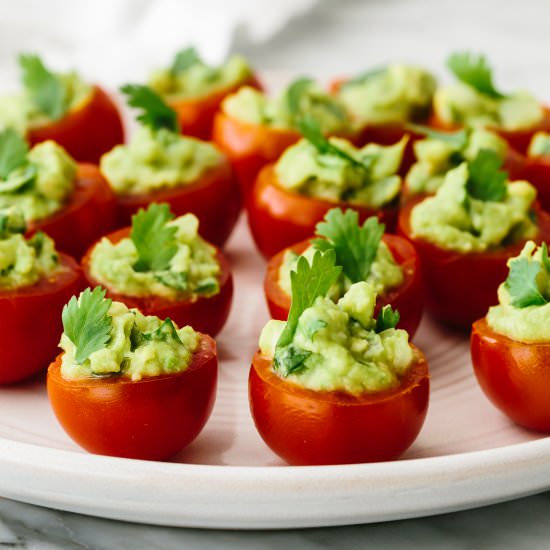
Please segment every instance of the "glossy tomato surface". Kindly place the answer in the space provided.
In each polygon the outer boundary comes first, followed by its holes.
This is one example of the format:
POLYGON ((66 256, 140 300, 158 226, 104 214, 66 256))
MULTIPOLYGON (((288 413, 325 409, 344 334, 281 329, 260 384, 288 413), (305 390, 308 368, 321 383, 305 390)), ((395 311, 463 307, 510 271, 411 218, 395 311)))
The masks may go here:
POLYGON ((256 245, 265 258, 269 258, 283 249, 314 235, 316 224, 322 221, 327 212, 333 208, 340 208, 344 210, 350 208, 358 212, 360 224, 369 217, 375 215, 386 224, 386 229, 391 232, 395 229, 398 210, 397 206, 393 204, 378 211, 365 207, 343 202, 334 202, 310 197, 286 190, 278 184, 273 164, 269 164, 261 170, 253 188, 247 199, 248 222, 256 245))
POLYGON ((136 381, 120 376, 80 378, 71 380, 63 378, 61 371, 61 355, 49 366, 47 380, 48 394, 53 411, 67 434, 79 445, 91 453, 113 456, 149 460, 166 460, 173 456, 194 440, 203 428, 211 413, 215 399, 217 380, 217 359, 215 342, 207 336, 202 335, 199 349, 194 353, 190 366, 181 373, 149 377, 136 381))
POLYGON ((14 383, 25 379, 47 368, 49 363, 56 357, 58 345, 62 332, 61 314, 63 307, 73 295, 78 294, 85 287, 80 268, 76 262, 68 256, 60 254, 60 270, 49 278, 44 278, 35 284, 18 289, 0 291, 0 384, 14 383))
MULTIPOLYGON (((383 306, 389 304, 400 312, 400 319, 398 327, 407 331, 412 339, 422 318, 423 304, 423 291, 419 260, 412 244, 402 237, 385 234, 382 238, 383 242, 388 246, 398 264, 403 269, 404 281, 400 286, 378 296, 375 311, 375 316, 383 306)), ((287 319, 291 301, 290 297, 279 285, 279 270, 288 249, 284 249, 269 260, 264 281, 264 290, 269 310, 272 318, 282 320, 287 319)), ((288 248, 299 255, 310 245, 310 240, 305 240, 288 248)))
POLYGON ((200 225, 200 232, 203 237, 217 246, 223 246, 229 237, 238 219, 242 206, 242 198, 239 187, 230 164, 225 157, 221 163, 204 174, 196 182, 158 191, 151 193, 136 195, 118 195, 117 200, 118 205, 117 222, 118 227, 130 225, 132 216, 140 209, 146 209, 150 203, 168 203, 172 212, 177 216, 192 212, 198 217, 200 225))
POLYGON ((473 324, 471 338, 471 354, 474 371, 481 387, 486 395, 495 406, 516 423, 530 429, 546 432, 550 432, 550 402, 548 398, 550 391, 550 343, 524 343, 509 338, 492 330, 484 317, 473 324))
POLYGON ((526 158, 521 178, 526 180, 533 184, 537 190, 537 197, 542 207, 545 211, 550 212, 550 156, 544 156, 546 157, 530 158, 526 158))
POLYGON ((100 237, 113 229, 115 221, 116 209, 115 197, 110 187, 102 175, 97 166, 90 164, 79 164, 73 193, 64 207, 58 212, 44 219, 29 223, 29 235, 39 230, 45 232, 55 241, 57 249, 67 253, 76 258, 80 258, 89 246, 100 237))
MULTIPOLYGON (((194 299, 174 300, 155 295, 139 297, 117 293, 95 279, 91 274, 90 261, 94 245, 88 251, 82 261, 82 265, 84 276, 90 287, 102 286, 106 289, 108 298, 122 302, 131 308, 136 308, 146 315, 153 315, 162 319, 169 318, 179 326, 191 325, 196 331, 215 336, 223 327, 230 313, 233 293, 233 280, 229 262, 218 248, 216 252, 216 259, 220 265, 219 283, 220 287, 219 293, 211 296, 198 296, 194 299)), ((106 236, 111 242, 115 243, 130 235, 131 228, 124 228, 106 236)))
POLYGON ((249 396, 251 411, 257 429, 268 446, 291 465, 320 465, 356 463, 392 460, 400 456, 415 440, 423 424, 427 412, 429 397, 429 376, 427 362, 417 349, 418 358, 401 384, 399 388, 380 393, 357 396, 339 392, 318 392, 306 389, 280 378, 272 370, 272 360, 258 353, 254 356, 249 376, 249 396))
POLYGON ((59 120, 30 130, 27 137, 31 145, 47 140, 52 140, 63 146, 72 157, 79 162, 86 162, 98 164, 101 156, 124 141, 124 132, 121 117, 117 108, 111 98, 99 86, 94 86, 90 99, 77 109, 68 113, 59 120))

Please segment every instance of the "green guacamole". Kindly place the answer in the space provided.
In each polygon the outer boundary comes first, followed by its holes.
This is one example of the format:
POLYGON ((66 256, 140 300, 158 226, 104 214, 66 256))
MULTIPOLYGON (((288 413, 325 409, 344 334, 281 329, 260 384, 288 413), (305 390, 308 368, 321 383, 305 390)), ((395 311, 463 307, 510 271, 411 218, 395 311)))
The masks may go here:
POLYGON ((534 158, 539 157, 550 156, 550 133, 540 131, 535 133, 531 140, 527 153, 529 157, 534 158))
POLYGON ((183 70, 177 70, 170 68, 157 70, 152 74, 148 84, 158 94, 168 99, 191 98, 205 96, 223 89, 235 86, 251 78, 253 73, 248 63, 242 56, 234 55, 224 65, 217 67, 209 66, 198 60, 183 70))
POLYGON ((214 145, 197 139, 179 135, 166 129, 153 131, 146 127, 139 127, 129 144, 117 146, 101 157, 100 168, 117 195, 138 195, 194 183, 208 171, 221 163, 223 156, 214 145))
POLYGON ((408 189, 412 194, 429 193, 434 193, 441 185, 447 172, 465 160, 473 160, 481 149, 492 150, 501 158, 505 158, 507 151, 507 142, 494 133, 484 128, 468 130, 465 134, 465 138, 462 143, 441 140, 434 138, 428 138, 416 141, 413 146, 417 162, 411 166, 406 178, 408 189))
MULTIPOLYGON (((397 387, 415 359, 415 353, 409 344, 407 331, 399 329, 388 329, 379 333, 375 332, 373 315, 376 298, 374 287, 367 282, 354 283, 337 304, 328 298, 318 297, 313 306, 305 310, 300 317, 292 345, 299 350, 311 353, 304 363, 304 368, 298 372, 289 374, 286 379, 308 389, 316 391, 341 391, 356 395, 368 392, 379 392, 397 387)), ((282 321, 270 320, 261 333, 259 344, 262 355, 273 357, 276 344, 285 325, 282 321)))
POLYGON ((44 219, 62 209, 74 190, 77 164, 66 152, 63 148, 52 141, 45 141, 33 147, 27 155, 29 165, 13 170, 5 180, 0 180, 0 208, 4 208, 14 206, 21 209, 27 222, 44 219))
POLYGON ((402 181, 398 173, 407 139, 405 138, 390 147, 371 143, 359 149, 346 140, 338 138, 329 138, 330 142, 358 161, 371 162, 368 170, 361 169, 347 159, 331 154, 321 154, 311 143, 304 139, 287 149, 276 163, 275 170, 279 184, 287 190, 309 196, 335 202, 341 201, 373 208, 383 207, 398 198, 401 189, 402 181))
POLYGON ((400 64, 391 64, 386 67, 370 71, 343 84, 339 92, 339 96, 347 108, 357 119, 361 125, 368 125, 400 123, 426 120, 431 110, 433 96, 436 86, 435 78, 422 68, 400 64))
POLYGON ((144 316, 136 309, 129 309, 121 302, 113 302, 108 312, 112 322, 109 340, 102 348, 93 352, 81 365, 75 360, 76 348, 64 332, 61 338, 60 346, 64 351, 61 369, 62 376, 67 379, 87 378, 93 376, 118 375, 135 381, 143 378, 181 372, 189 367, 193 354, 199 345, 200 337, 189 325, 180 329, 153 316, 144 316))
POLYGON ((131 238, 126 238, 113 245, 106 237, 96 245, 92 253, 90 263, 91 275, 102 285, 114 292, 130 296, 160 296, 171 299, 188 298, 213 295, 219 293, 219 282, 220 266, 216 258, 216 250, 202 239, 198 234, 198 219, 192 214, 187 214, 170 221, 167 225, 176 228, 177 251, 170 263, 169 269, 161 271, 137 271, 133 268, 138 260, 136 248, 131 238))
MULTIPOLYGON (((550 342, 550 302, 542 305, 532 305, 525 307, 516 307, 511 304, 511 298, 507 283, 502 283, 498 290, 499 304, 490 308, 486 317, 488 323, 491 329, 512 339, 524 342, 550 342)), ((542 247, 537 247, 533 241, 529 241, 525 245, 519 256, 508 260, 508 266, 519 259, 525 259, 530 266, 539 265, 539 272, 535 280, 536 287, 546 302, 550 297, 550 275, 547 270, 543 268, 542 259, 542 247)))
POLYGON ((0 291, 11 290, 26 287, 34 284, 43 278, 50 277, 61 268, 58 256, 52 239, 40 232, 29 238, 25 238, 26 226, 23 214, 19 209, 13 207, 0 209, 0 291))
POLYGON ((537 225, 533 222, 531 214, 536 195, 536 189, 526 181, 506 182, 506 196, 500 201, 483 201, 472 197, 467 193, 468 169, 466 162, 447 173, 441 186, 435 195, 424 200, 413 208, 411 212, 410 223, 413 236, 427 240, 445 249, 462 253, 481 252, 524 239, 531 238, 537 233, 537 225))
POLYGON ((288 87, 279 96, 271 97, 251 87, 243 87, 237 92, 227 97, 223 102, 222 107, 225 113, 232 118, 251 124, 268 126, 276 128, 287 129, 295 128, 296 122, 300 117, 308 116, 316 120, 324 134, 347 133, 353 130, 353 123, 343 103, 337 98, 325 92, 316 83, 312 82, 303 91, 300 97, 298 113, 293 115, 289 107, 288 87))

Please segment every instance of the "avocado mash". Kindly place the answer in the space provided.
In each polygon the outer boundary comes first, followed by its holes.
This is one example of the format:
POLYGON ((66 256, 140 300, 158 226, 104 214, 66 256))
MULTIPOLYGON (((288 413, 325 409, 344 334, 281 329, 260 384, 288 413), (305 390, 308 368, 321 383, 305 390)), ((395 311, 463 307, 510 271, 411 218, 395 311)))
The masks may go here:
POLYGON ((422 68, 400 64, 391 64, 386 67, 369 71, 343 84, 338 95, 348 109, 362 126, 368 125, 400 123, 426 120, 431 111, 432 99, 436 86, 435 78, 422 68))
MULTIPOLYGON (((300 370, 289 374, 285 379, 315 391, 341 391, 356 395, 368 392, 379 392, 397 387, 413 362, 415 354, 408 341, 407 331, 391 328, 376 333, 373 316, 376 299, 374 287, 369 282, 360 282, 352 285, 343 297, 336 304, 328 298, 318 297, 313 306, 305 310, 300 317, 292 345, 301 352, 310 353, 300 370)), ((259 340, 261 354, 273 358, 278 339, 285 326, 285 322, 272 320, 264 327, 259 340)))
POLYGON ((527 155, 532 158, 543 156, 550 156, 550 133, 540 131, 535 133, 531 140, 528 150, 527 155))

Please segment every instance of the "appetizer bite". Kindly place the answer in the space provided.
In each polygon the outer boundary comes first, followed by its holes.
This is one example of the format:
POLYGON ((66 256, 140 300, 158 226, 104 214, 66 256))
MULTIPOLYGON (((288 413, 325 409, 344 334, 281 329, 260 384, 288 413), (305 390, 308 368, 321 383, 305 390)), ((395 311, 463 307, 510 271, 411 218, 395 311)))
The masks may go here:
POLYGON ((233 290, 233 282, 229 263, 221 251, 203 240, 198 234, 199 222, 193 214, 186 214, 175 219, 167 204, 151 204, 147 210, 140 210, 132 219, 132 226, 117 231, 103 238, 90 249, 83 259, 82 263, 84 274, 90 286, 101 286, 107 289, 108 296, 146 314, 174 320, 179 326, 190 325, 196 330, 215 336, 226 322, 231 306, 233 290))
POLYGON ((326 139, 313 119, 306 118, 299 123, 304 139, 287 149, 277 162, 262 169, 251 192, 247 198, 247 206, 249 225, 258 249, 267 258, 286 247, 313 235, 317 224, 332 207, 351 208, 357 211, 361 222, 375 214, 391 232, 395 228, 402 182, 401 177, 397 174, 407 141, 406 137, 392 146, 369 144, 360 149, 353 146, 349 141, 339 138, 326 139))
POLYGON ((299 123, 305 117, 310 117, 317 123, 324 135, 336 135, 352 137, 356 134, 355 124, 341 101, 323 90, 310 78, 299 78, 293 82, 276 97, 270 97, 258 90, 248 87, 243 87, 236 93, 226 98, 215 118, 213 135, 213 139, 228 156, 234 167, 243 191, 245 195, 251 188, 259 171, 268 163, 275 162, 288 147, 299 141, 301 136, 299 123))
POLYGON ((80 446, 92 453, 145 460, 167 460, 194 440, 208 420, 214 403, 217 383, 217 359, 215 342, 208 336, 196 332, 190 327, 178 328, 171 320, 142 315, 138 310, 127 308, 124 304, 106 299, 103 289, 85 290, 78 299, 74 295, 63 310, 63 332, 60 345, 64 352, 48 367, 47 386, 50 404, 63 429, 80 446))
POLYGON ((377 294, 375 316, 387 304, 400 311, 399 328, 404 329, 412 339, 422 317, 423 295, 419 261, 413 246, 403 237, 385 234, 384 227, 375 217, 368 218, 361 227, 357 212, 350 210, 331 209, 326 215, 324 221, 317 225, 316 234, 319 238, 299 242, 273 256, 268 263, 264 284, 266 298, 272 319, 287 320, 291 302, 291 276, 296 270, 299 259, 303 257, 310 263, 316 251, 334 250, 337 265, 342 267, 342 271, 327 293, 327 297, 336 302, 348 291, 352 284, 367 280, 377 294))
POLYGON ((102 235, 114 227, 115 207, 114 195, 96 166, 91 164, 77 164, 63 148, 53 141, 45 141, 34 146, 31 150, 14 129, 8 128, 0 133, 0 208, 15 206, 21 209, 30 232, 43 231, 53 238, 58 249, 75 257, 80 258, 90 244, 102 235))
POLYGON ((399 220, 399 231, 413 243, 421 261, 427 310, 438 319, 452 326, 467 328, 497 300, 497 287, 505 276, 507 259, 518 253, 528 239, 542 240, 549 234, 548 218, 536 207, 536 189, 526 181, 508 182, 507 173, 500 170, 503 161, 493 151, 482 149, 472 161, 463 163, 448 172, 436 194, 419 202, 412 201, 401 210, 399 220))
POLYGON ((508 261, 509 273, 505 282, 500 285, 498 292, 499 303, 489 309, 487 315, 473 324, 471 339, 471 351, 474 370, 481 388, 494 405, 516 423, 530 429, 546 432, 550 432, 550 403, 548 399, 550 384, 550 261, 546 242, 539 247, 532 241, 528 241, 518 256, 508 261))
POLYGON ((183 133, 205 140, 210 140, 212 133, 212 128, 214 116, 224 98, 246 84, 260 89, 260 85, 247 61, 243 57, 236 55, 231 57, 222 65, 218 67, 213 67, 204 63, 194 48, 190 47, 177 52, 170 67, 158 70, 153 73, 149 81, 149 86, 165 100, 176 112, 183 133))
POLYGON ((57 251, 53 241, 41 231, 29 238, 25 238, 26 226, 22 211, 14 207, 0 209, 0 384, 14 383, 25 379, 45 369, 55 356, 61 332, 61 313, 63 306, 71 296, 82 289, 83 282, 79 266, 73 259, 57 251))
POLYGON ((0 97, 0 125, 4 127, 13 127, 33 145, 43 141, 54 140, 79 162, 88 162, 97 164, 101 155, 125 139, 120 115, 114 103, 100 87, 84 82, 76 72, 64 73, 55 73, 46 68, 41 59, 37 55, 21 54, 19 58, 23 90, 20 94, 0 97))
POLYGON ((400 315, 389 306, 382 308, 376 319, 372 318, 377 297, 373 286, 365 281, 353 284, 336 304, 325 296, 340 275, 341 267, 335 265, 335 252, 330 250, 324 253, 316 252, 310 264, 303 256, 298 260, 296 272, 292 272, 292 304, 287 322, 272 320, 265 326, 260 337, 260 348, 254 357, 249 376, 249 395, 251 411, 257 429, 268 446, 290 464, 305 465, 354 463, 389 460, 399 457, 413 442, 421 429, 427 411, 429 395, 429 377, 427 364, 421 352, 409 343, 407 332, 395 328, 400 315))
POLYGON ((434 97, 434 116, 431 122, 433 126, 446 129, 452 129, 463 126, 480 126, 492 129, 501 135, 516 150, 525 154, 532 136, 537 131, 550 129, 550 110, 528 92, 522 91, 506 94, 498 90, 493 83, 492 70, 483 54, 478 56, 465 52, 452 54, 448 59, 447 65, 459 81, 454 85, 442 87, 437 90, 434 97))
POLYGON ((546 132, 536 132, 529 145, 526 158, 522 177, 531 183, 536 187, 538 198, 542 208, 546 211, 550 212, 550 133, 546 132))

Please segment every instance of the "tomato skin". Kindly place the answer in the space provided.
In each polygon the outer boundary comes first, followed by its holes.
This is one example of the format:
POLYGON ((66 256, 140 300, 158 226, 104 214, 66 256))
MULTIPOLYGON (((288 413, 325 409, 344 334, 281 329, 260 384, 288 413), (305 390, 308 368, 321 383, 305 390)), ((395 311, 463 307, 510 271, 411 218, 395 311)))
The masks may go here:
POLYGON ((82 256, 90 244, 106 233, 112 230, 114 226, 116 210, 115 196, 96 165, 88 164, 79 164, 76 177, 75 189, 67 204, 58 212, 42 220, 33 221, 28 224, 28 235, 33 234, 37 231, 43 231, 55 241, 57 249, 78 258, 82 256))
POLYGON ((526 158, 524 169, 521 178, 527 180, 537 188, 537 196, 542 208, 546 211, 550 212, 550 156, 544 156, 546 157, 530 158, 526 158))
POLYGON ((376 394, 367 394, 357 397, 340 392, 318 392, 306 389, 280 378, 271 370, 272 360, 257 352, 253 359, 249 375, 249 397, 251 412, 257 429, 267 445, 278 455, 292 465, 322 465, 356 463, 392 460, 400 456, 415 440, 423 424, 427 412, 429 397, 429 376, 427 363, 418 349, 419 356, 399 388, 376 394))
POLYGON ((94 85, 90 100, 77 110, 68 113, 57 121, 29 130, 27 137, 31 146, 46 140, 52 140, 63 146, 72 157, 79 162, 98 164, 101 156, 115 146, 124 142, 124 131, 121 117, 117 108, 114 103, 102 88, 94 85))
MULTIPOLYGON (((402 208, 399 217, 398 232, 407 238, 414 246, 420 259, 424 281, 426 310, 440 321, 450 326, 461 329, 469 329, 472 322, 486 314, 488 308, 498 302, 497 293, 498 286, 506 279, 508 273, 507 260, 519 254, 526 241, 522 241, 493 251, 466 254, 444 249, 423 239, 411 236, 410 215, 412 208, 420 201, 411 201, 402 208)), ((550 219, 548 215, 536 207, 539 224, 539 233, 533 240, 539 243, 550 238, 550 219)))
MULTIPOLYGON (((422 318, 423 304, 423 291, 419 260, 413 245, 403 237, 385 234, 382 239, 394 256, 395 260, 402 268, 404 272, 404 281, 399 287, 392 289, 388 292, 377 297, 375 313, 376 316, 382 307, 389 304, 400 312, 400 321, 397 327, 407 331, 412 339, 422 318)), ((268 307, 272 318, 285 321, 287 320, 291 299, 278 284, 279 272, 285 253, 289 249, 300 255, 310 244, 310 240, 304 240, 278 253, 269 260, 264 281, 264 290, 268 307)))
POLYGON ((491 402, 514 422, 529 429, 550 433, 550 404, 548 397, 550 390, 550 343, 524 343, 495 332, 488 324, 485 317, 473 323, 470 343, 473 368, 478 381, 482 389, 491 402))
POLYGON ((63 271, 49 278, 45 278, 33 285, 14 290, 0 291, 0 384, 11 384, 28 378, 45 369, 57 354, 59 341, 62 333, 61 313, 64 306, 74 294, 78 294, 85 287, 80 268, 72 258, 60 253, 60 264, 64 267, 63 271))
POLYGON ((207 240, 218 246, 223 246, 229 237, 239 217, 242 206, 242 199, 239 187, 228 159, 224 159, 221 163, 207 172, 194 183, 183 185, 176 187, 139 195, 118 195, 117 200, 117 227, 130 226, 132 216, 140 209, 146 209, 150 203, 168 203, 172 212, 177 216, 189 213, 195 214, 199 219, 201 235, 207 240))
POLYGON ((190 366, 181 373, 144 378, 138 381, 116 376, 66 380, 61 375, 61 354, 48 368, 47 385, 49 400, 56 417, 67 434, 80 446, 92 453, 110 456, 148 460, 166 460, 173 456, 194 440, 207 422, 214 404, 217 384, 217 358, 215 341, 202 334, 200 346, 193 356, 190 366))
POLYGON ((261 170, 253 188, 247 199, 248 222, 255 242, 259 250, 266 259, 283 249, 297 242, 313 236, 316 224, 321 221, 330 209, 339 207, 344 210, 350 208, 358 212, 360 224, 369 217, 375 215, 386 224, 386 229, 390 232, 394 230, 396 223, 398 210, 397 206, 391 205, 377 211, 369 208, 344 202, 335 202, 314 198, 288 191, 278 184, 273 164, 269 164, 261 170))

